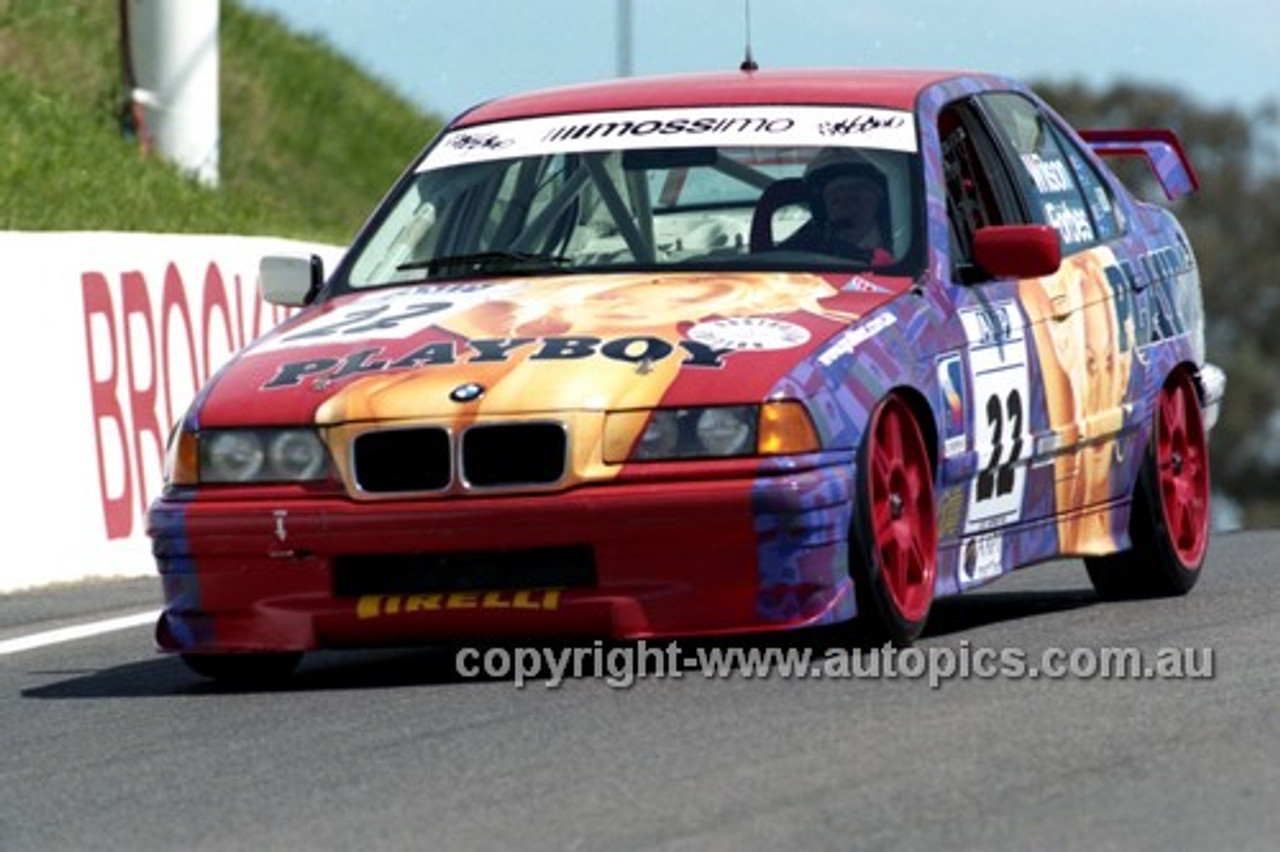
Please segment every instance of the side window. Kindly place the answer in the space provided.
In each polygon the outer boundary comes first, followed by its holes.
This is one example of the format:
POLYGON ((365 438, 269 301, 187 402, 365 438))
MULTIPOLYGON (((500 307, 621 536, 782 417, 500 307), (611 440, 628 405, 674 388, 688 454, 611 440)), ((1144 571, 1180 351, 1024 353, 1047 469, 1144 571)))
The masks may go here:
POLYGON ((961 270, 971 265, 973 237, 978 229, 990 225, 1009 224, 1017 220, 1018 212, 1010 202, 1008 186, 991 146, 991 141, 971 107, 964 103, 948 106, 939 116, 939 136, 946 191, 953 270, 961 270))
MULTIPOLYGON (((981 101, 997 133, 1011 153, 1010 161, 1018 184, 1034 220, 1054 227, 1058 231, 1065 254, 1071 253, 1106 239, 1106 231, 1117 231, 1113 207, 1107 197, 1102 222, 1097 224, 1092 211, 1098 200, 1094 195, 1091 206, 1068 152, 1084 165, 1079 153, 1064 145, 1065 139, 1031 101, 1013 92, 982 95, 981 101)), ((1090 175, 1098 189, 1096 176, 1090 175)))
POLYGON ((1120 236, 1124 229, 1122 214, 1115 202, 1109 186, 1102 178, 1094 166, 1071 139, 1056 125, 1049 122, 1048 127, 1065 153, 1089 209, 1098 239, 1104 241, 1112 240, 1120 236))

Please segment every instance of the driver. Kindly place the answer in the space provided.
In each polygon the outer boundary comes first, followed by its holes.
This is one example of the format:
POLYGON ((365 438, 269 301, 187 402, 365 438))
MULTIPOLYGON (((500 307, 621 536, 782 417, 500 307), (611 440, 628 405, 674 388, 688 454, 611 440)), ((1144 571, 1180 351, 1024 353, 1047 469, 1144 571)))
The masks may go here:
POLYGON ((881 224, 885 212, 886 184, 883 173, 850 148, 827 148, 820 152, 805 169, 804 178, 809 191, 811 219, 779 245, 780 249, 823 253, 866 262, 870 265, 887 265, 893 262, 881 224))

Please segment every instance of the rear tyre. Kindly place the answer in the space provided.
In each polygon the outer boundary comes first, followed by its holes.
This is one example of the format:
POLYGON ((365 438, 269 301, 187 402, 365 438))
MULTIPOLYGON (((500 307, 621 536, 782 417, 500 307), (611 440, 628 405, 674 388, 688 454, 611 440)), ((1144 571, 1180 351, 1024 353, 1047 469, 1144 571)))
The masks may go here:
POLYGON ((933 599, 937 568, 937 530, 933 491, 933 478, 928 452, 919 428, 906 402, 899 396, 889 396, 875 408, 860 451, 858 469, 858 505, 850 549, 851 569, 858 609, 855 631, 859 638, 873 644, 910 645, 923 631, 933 599))
POLYGON ((185 653, 181 655, 183 662, 193 671, 202 676, 228 685, 261 686, 270 685, 286 678, 298 665, 302 657, 302 652, 265 652, 260 653, 203 654, 197 653, 185 653))
POLYGON ((1198 581, 1208 545, 1210 485, 1208 448, 1199 398, 1189 373, 1180 370, 1168 379, 1159 396, 1151 442, 1136 485, 1130 519, 1131 549, 1120 553, 1084 559, 1089 576, 1097 593, 1105 599, 1128 599, 1185 595, 1198 581))

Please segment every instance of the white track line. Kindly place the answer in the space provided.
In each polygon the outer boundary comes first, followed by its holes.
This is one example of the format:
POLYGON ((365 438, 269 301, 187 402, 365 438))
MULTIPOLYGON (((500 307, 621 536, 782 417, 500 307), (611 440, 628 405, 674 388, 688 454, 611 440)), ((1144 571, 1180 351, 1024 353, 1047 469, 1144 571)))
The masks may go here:
POLYGON ((3 656, 50 645, 68 642, 151 623, 157 619, 161 610, 152 610, 145 612, 36 633, 7 640, 0 641, 0 656, 3 656))

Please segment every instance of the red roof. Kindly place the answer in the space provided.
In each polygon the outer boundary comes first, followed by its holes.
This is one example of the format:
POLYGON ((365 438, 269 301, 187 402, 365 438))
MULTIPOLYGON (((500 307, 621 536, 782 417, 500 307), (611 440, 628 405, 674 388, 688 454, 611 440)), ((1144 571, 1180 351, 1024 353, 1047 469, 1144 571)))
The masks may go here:
POLYGON ((483 104, 457 121, 462 125, 539 115, 626 109, 714 105, 787 104, 854 104, 911 110, 920 91, 932 83, 955 77, 955 73, 935 71, 843 69, 781 69, 746 72, 739 71, 629 78, 557 88, 500 98, 483 104))

